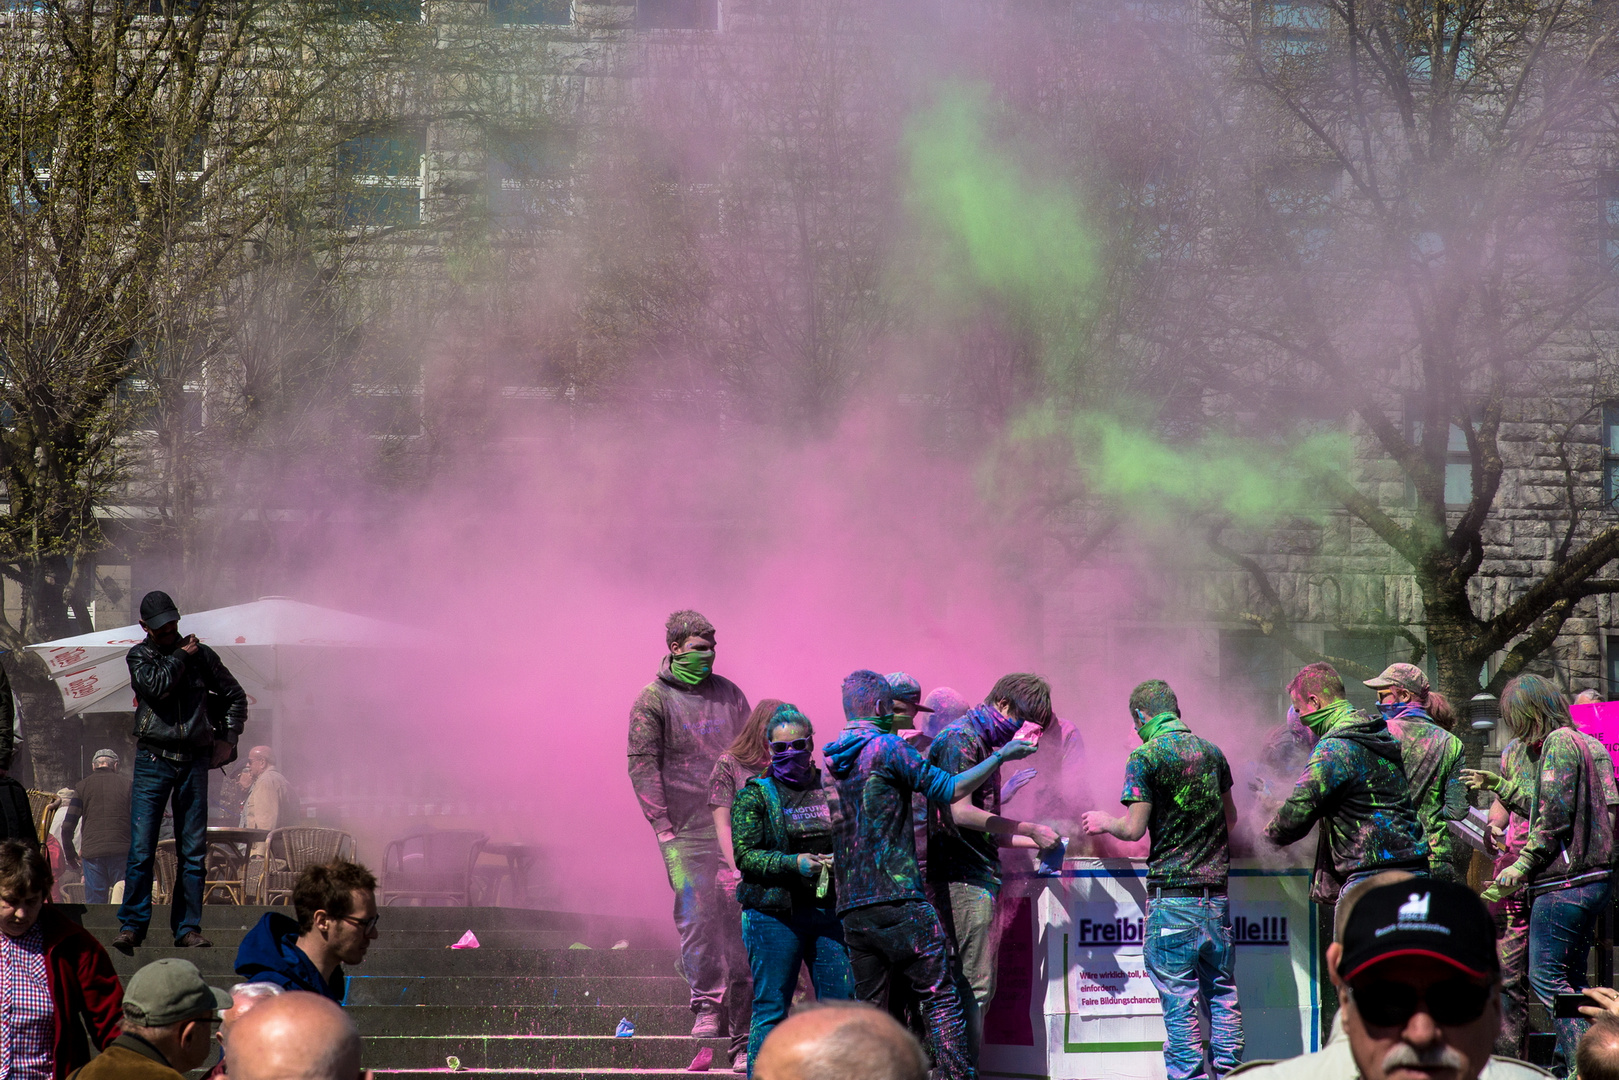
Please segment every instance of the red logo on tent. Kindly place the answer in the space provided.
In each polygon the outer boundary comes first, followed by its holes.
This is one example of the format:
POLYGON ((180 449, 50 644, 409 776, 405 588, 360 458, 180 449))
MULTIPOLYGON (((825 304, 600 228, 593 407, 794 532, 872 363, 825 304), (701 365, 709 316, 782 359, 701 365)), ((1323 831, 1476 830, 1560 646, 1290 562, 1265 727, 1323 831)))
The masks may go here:
POLYGON ((83 646, 71 649, 54 650, 51 657, 51 664, 60 668, 70 667, 82 660, 89 654, 83 646))
POLYGON ((92 696, 97 692, 99 679, 93 673, 80 678, 72 680, 67 684, 69 697, 76 699, 92 696))

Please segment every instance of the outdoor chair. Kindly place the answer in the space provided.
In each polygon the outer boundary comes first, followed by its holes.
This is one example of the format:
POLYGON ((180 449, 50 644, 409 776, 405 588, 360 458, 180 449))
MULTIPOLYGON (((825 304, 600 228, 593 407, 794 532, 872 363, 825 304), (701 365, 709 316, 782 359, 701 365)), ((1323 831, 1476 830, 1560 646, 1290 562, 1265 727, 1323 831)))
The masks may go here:
POLYGON ((42 844, 47 839, 50 815, 56 807, 58 796, 54 793, 28 789, 27 794, 30 806, 31 817, 35 824, 35 831, 42 844))
POLYGON ((253 854, 261 863, 257 897, 260 904, 290 904, 292 893, 298 878, 306 868, 340 859, 352 860, 356 851, 353 835, 340 830, 311 827, 289 827, 272 830, 267 837, 262 855, 253 854))
POLYGON ((392 841, 385 849, 381 904, 387 906, 400 899, 423 901, 446 901, 463 906, 472 906, 477 881, 476 865, 487 841, 485 833, 469 830, 450 830, 419 833, 392 841))

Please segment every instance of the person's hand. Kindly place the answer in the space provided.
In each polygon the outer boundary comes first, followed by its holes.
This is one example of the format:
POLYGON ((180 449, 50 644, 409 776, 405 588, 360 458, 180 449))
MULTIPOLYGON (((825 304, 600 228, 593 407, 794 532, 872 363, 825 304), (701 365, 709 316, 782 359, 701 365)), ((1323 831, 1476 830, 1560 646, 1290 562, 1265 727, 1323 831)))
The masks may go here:
POLYGON ((1469 790, 1498 790, 1503 778, 1498 774, 1485 770, 1463 769, 1461 773, 1461 778, 1469 790))
POLYGON ((1619 993, 1610 988, 1597 986, 1583 989, 1584 994, 1595 1002, 1595 1006, 1585 1005, 1580 1006, 1579 1012, 1588 1018, 1594 1020, 1607 1013, 1619 1018, 1619 993))
POLYGON ((796 868, 801 875, 807 878, 815 878, 820 874, 822 866, 829 862, 829 856, 806 853, 802 853, 796 856, 796 868))
POLYGON ((1037 775, 1037 768, 1029 767, 1014 772, 1003 785, 1000 792, 1000 798, 1003 803, 1010 800, 1015 793, 1034 779, 1037 775))
POLYGON ((1002 747, 999 753, 1003 762, 1020 759, 1030 756, 1036 752, 1037 748, 1035 744, 1028 741, 1015 739, 1010 741, 1002 747))
POLYGON ((243 768, 235 777, 235 781, 242 790, 246 791, 252 788, 254 781, 251 770, 247 768, 243 768))
POLYGON ((1088 835, 1100 835, 1108 832, 1113 820, 1111 816, 1097 811, 1091 811, 1083 813, 1080 820, 1082 826, 1088 835))
POLYGON ((1050 850, 1061 843, 1061 837, 1056 831, 1048 826, 1037 823, 1029 823, 1028 837, 1035 841, 1038 849, 1043 852, 1050 850))
POLYGON ((213 744, 211 763, 212 768, 222 767, 230 760, 235 747, 227 741, 217 741, 213 744))
POLYGON ((673 842, 676 837, 676 832, 671 828, 656 830, 655 835, 660 844, 668 844, 673 842))
POLYGON ((739 871, 723 864, 716 873, 716 882, 719 888, 729 896, 734 898, 737 886, 741 880, 741 875, 739 871))
POLYGON ((1487 853, 1492 855, 1500 853, 1504 844, 1506 829, 1498 825, 1491 824, 1486 826, 1484 833, 1484 839, 1487 853))
POLYGON ((195 634, 187 635, 179 649, 188 655, 195 655, 198 651, 201 644, 195 634))

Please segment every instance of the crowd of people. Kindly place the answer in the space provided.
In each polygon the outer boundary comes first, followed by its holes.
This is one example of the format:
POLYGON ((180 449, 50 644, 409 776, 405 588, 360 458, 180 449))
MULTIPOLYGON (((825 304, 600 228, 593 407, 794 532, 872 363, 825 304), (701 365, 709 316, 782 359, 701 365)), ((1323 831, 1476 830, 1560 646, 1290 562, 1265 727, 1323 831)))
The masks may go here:
MULTIPOLYGON (((1001 811, 1045 766, 1000 779, 1001 765, 1038 754, 1058 768, 1080 739, 1053 714, 1046 680, 1021 672, 1001 677, 977 706, 947 687, 926 694, 909 674, 856 670, 842 682, 843 726, 815 764, 815 725, 795 704, 767 698, 751 708, 741 689, 714 671, 717 631, 698 611, 672 614, 661 669, 630 710, 628 775, 665 859, 694 1021, 692 1036, 729 1038, 733 1070, 770 1076, 772 1032, 787 1029, 794 1000, 869 1005, 916 1038, 938 1078, 974 1077, 985 1015, 995 994, 1003 851, 1019 848, 1059 861, 1066 842, 1049 819, 1020 820, 1001 811)), ((1289 681, 1289 719, 1265 743, 1282 783, 1252 782, 1265 840, 1281 848, 1318 834, 1310 897, 1338 911, 1341 955, 1361 956, 1349 914, 1364 896, 1366 919, 1383 918, 1394 896, 1410 910, 1446 911, 1411 927, 1403 915, 1368 931, 1380 942, 1419 932, 1442 972, 1416 971, 1411 952, 1369 953, 1349 971, 1328 953, 1328 975, 1340 991, 1346 1043, 1299 1067, 1311 1076, 1393 1076, 1408 1055, 1423 1075, 1502 1076, 1523 1053, 1530 996, 1547 1008, 1587 987, 1586 959, 1611 893, 1616 793, 1612 760, 1601 742, 1574 727, 1568 700, 1544 677, 1522 674, 1504 688, 1500 709, 1511 735, 1499 773, 1467 769, 1449 705, 1414 664, 1394 664, 1365 684, 1378 695, 1377 714, 1355 710, 1333 666, 1314 662, 1289 681), (1485 845, 1495 860, 1494 882, 1481 899, 1464 885, 1472 852, 1450 825, 1469 816, 1468 789, 1493 794, 1485 845), (1429 1053, 1404 1032, 1424 1016, 1434 1030, 1487 1031, 1496 1059, 1474 1047, 1429 1053), (1426 1010, 1423 996, 1383 985, 1431 976, 1456 1002, 1426 1010), (1369 1069, 1361 1051, 1388 1041, 1387 1068, 1369 1069), (1487 947, 1456 953, 1456 941, 1483 934, 1487 947), (1366 986, 1377 986, 1378 1007, 1366 1007, 1366 986)), ((1149 842, 1144 964, 1163 1005, 1169 1080, 1228 1075, 1247 1068, 1228 894, 1231 831, 1238 818, 1231 769, 1221 748, 1193 731, 1168 683, 1151 679, 1134 688, 1126 708, 1140 743, 1126 763, 1119 816, 1095 809, 1078 817, 1085 834, 1149 842)), ((1554 1073, 1567 1077, 1598 1042, 1619 1054, 1619 999, 1594 990, 1583 1016, 1556 1015, 1554 1073)), ((877 1025, 870 1013, 804 1021, 807 1034, 834 1024, 877 1025)))

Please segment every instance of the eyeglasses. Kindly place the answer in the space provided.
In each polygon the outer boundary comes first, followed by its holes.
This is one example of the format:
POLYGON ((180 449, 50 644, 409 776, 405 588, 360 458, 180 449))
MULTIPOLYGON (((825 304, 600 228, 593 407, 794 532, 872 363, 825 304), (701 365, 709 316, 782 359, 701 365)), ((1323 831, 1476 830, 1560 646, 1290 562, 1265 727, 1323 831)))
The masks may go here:
POLYGON ((349 923, 365 932, 369 933, 376 929, 380 920, 380 915, 374 915, 365 919, 359 919, 351 916, 347 917, 342 917, 338 920, 349 923))
POLYGON ((1481 1017, 1494 990, 1491 985, 1482 985, 1467 978, 1454 978, 1435 983, 1422 991, 1407 984, 1388 981, 1377 981, 1350 988, 1357 1010, 1366 1024, 1375 1027, 1403 1027, 1421 1006, 1439 1027, 1468 1025, 1481 1017))
POLYGON ((774 753, 783 753, 789 751, 801 751, 811 749, 811 738, 805 737, 786 742, 774 741, 770 743, 771 748, 774 753))

